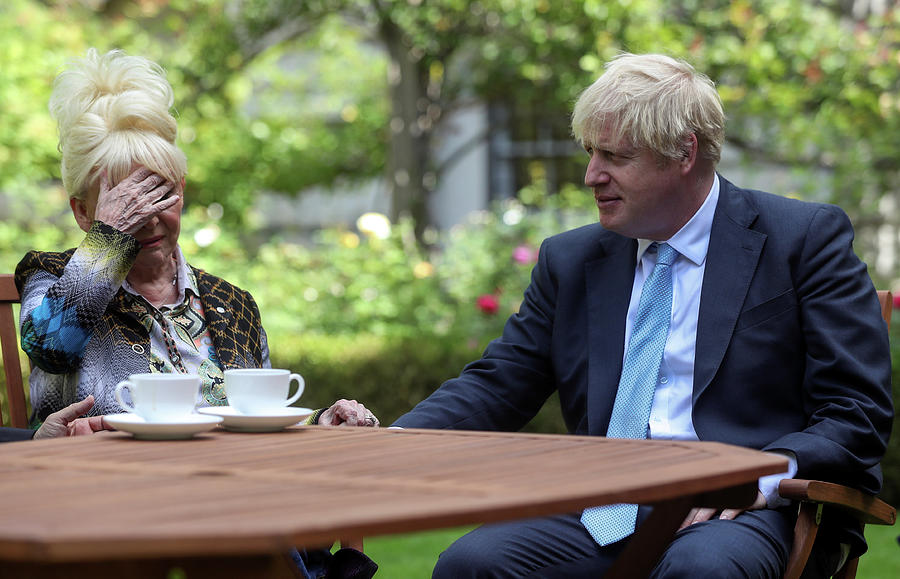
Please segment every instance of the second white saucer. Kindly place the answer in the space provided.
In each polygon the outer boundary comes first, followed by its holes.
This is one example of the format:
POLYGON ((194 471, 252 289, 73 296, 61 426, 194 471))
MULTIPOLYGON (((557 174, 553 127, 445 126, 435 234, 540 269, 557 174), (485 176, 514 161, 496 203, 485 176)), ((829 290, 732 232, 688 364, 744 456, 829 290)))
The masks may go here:
POLYGON ((240 432, 275 432, 305 420, 314 411, 308 408, 286 407, 268 412, 264 415, 248 415, 240 413, 230 406, 214 406, 212 407, 200 408, 196 411, 207 415, 217 416, 223 419, 222 425, 225 429, 240 432))

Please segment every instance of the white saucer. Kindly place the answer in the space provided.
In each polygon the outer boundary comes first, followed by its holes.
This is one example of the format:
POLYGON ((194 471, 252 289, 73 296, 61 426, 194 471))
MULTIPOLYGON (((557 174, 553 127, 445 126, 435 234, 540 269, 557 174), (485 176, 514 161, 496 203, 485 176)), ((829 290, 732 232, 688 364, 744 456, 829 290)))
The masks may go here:
POLYGON ((196 409, 200 413, 224 418, 222 425, 227 430, 242 432, 274 432, 302 421, 315 411, 310 408, 286 407, 268 412, 264 415, 250 415, 242 414, 230 406, 216 406, 196 409))
POLYGON ((130 413, 123 413, 119 414, 106 415, 103 420, 118 430, 132 433, 135 438, 149 440, 166 440, 191 438, 194 434, 210 430, 222 421, 221 417, 196 414, 190 414, 176 420, 163 422, 148 422, 136 414, 130 413))

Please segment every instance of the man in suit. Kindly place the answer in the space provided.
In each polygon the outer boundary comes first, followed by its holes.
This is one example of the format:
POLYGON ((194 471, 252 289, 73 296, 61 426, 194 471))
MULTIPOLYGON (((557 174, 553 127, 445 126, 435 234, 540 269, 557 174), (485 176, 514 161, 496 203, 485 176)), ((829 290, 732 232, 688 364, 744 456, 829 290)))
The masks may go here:
MULTIPOLYGON (((609 62, 603 75, 580 96, 573 113, 573 132, 590 157, 584 181, 595 197, 601 222, 545 239, 520 309, 482 356, 395 423, 399 427, 518 430, 530 420, 554 391, 558 391, 565 421, 571 434, 718 441, 778 453, 790 459, 788 472, 761 479, 756 503, 718 511, 693 510, 653 573, 660 577, 781 577, 789 554, 796 510, 777 496, 777 482, 786 477, 827 479, 877 493, 882 483, 878 463, 886 448, 892 417, 889 341, 873 285, 852 247, 853 231, 846 214, 835 206, 802 202, 737 187, 715 173, 724 137, 724 113, 713 83, 684 62, 664 56, 624 54, 609 62), (641 313, 644 285, 656 287, 657 254, 667 280, 667 302, 662 317, 641 313), (642 388, 626 384, 630 376, 649 377, 646 409, 639 412, 619 402, 642 388), (661 335, 654 364, 634 367, 653 335, 661 335), (637 422, 637 435, 621 434, 621 422, 637 422), (644 329, 652 317, 668 324, 655 332, 644 329)), ((481 527, 459 539, 438 559, 434 577, 596 577, 602 575, 627 542, 631 532, 611 533, 609 519, 586 512, 481 527)), ((848 551, 856 554, 866 549, 859 528, 835 513, 821 533, 829 547, 813 559, 819 573, 830 571, 848 551)), ((643 507, 636 516, 638 525, 647 515, 643 507)))
POLYGON ((85 417, 79 418, 85 414, 93 407, 94 401, 93 396, 89 396, 84 399, 74 403, 56 412, 49 414, 47 418, 37 430, 5 427, 0 427, 0 442, 11 442, 35 439, 91 434, 97 431, 111 429, 105 424, 102 416, 85 417))

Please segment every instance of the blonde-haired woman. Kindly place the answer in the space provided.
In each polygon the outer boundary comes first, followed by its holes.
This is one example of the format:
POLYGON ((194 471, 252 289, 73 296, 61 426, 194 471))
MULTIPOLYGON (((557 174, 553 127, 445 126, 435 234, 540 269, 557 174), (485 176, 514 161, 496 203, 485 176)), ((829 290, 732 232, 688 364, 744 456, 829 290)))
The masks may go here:
MULTIPOLYGON (((187 263, 178 245, 187 165, 185 155, 176 144, 177 124, 171 112, 174 95, 161 67, 149 60, 114 50, 102 55, 92 48, 56 78, 49 106, 58 124, 63 181, 76 222, 87 235, 78 247, 62 252, 30 251, 16 268, 16 283, 22 298, 21 319, 22 346, 34 365, 29 381, 35 422, 90 394, 96 399, 91 415, 122 411, 113 394, 116 383, 135 373, 150 372, 198 373, 202 379, 200 406, 224 405, 223 371, 228 368, 270 367, 269 351, 258 308, 251 294, 187 263)), ((379 422, 361 403, 343 400, 313 415, 319 424, 373 426, 379 422)))

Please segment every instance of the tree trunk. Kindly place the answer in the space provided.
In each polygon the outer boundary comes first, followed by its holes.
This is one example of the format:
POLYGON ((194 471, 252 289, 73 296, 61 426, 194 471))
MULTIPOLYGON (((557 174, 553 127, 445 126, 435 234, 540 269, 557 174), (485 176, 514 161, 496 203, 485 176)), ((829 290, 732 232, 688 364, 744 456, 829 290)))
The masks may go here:
POLYGON ((430 222, 427 206, 428 193, 432 187, 426 180, 429 172, 431 125, 426 112, 431 101, 427 93, 428 71, 422 59, 416 57, 403 37, 403 31, 390 20, 382 20, 379 31, 390 57, 388 80, 392 110, 390 126, 390 147, 387 163, 386 179, 392 199, 391 219, 395 222, 399 217, 410 216, 414 220, 417 238, 430 222))

